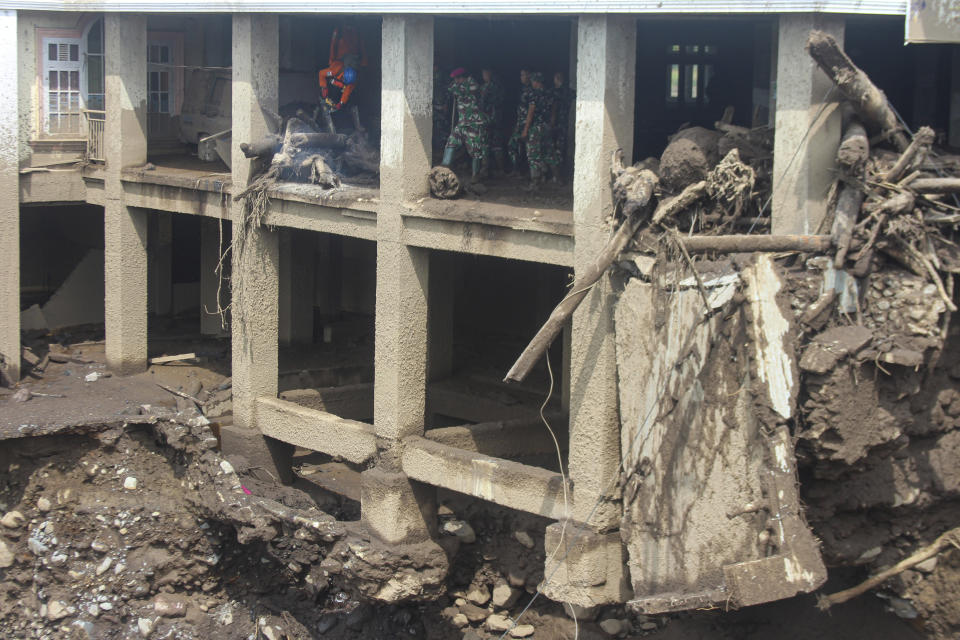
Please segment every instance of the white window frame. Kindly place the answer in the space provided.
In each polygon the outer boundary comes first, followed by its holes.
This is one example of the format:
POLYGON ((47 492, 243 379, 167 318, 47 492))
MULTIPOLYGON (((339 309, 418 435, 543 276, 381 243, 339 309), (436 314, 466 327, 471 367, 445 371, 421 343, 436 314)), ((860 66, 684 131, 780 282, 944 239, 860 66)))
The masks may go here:
MULTIPOLYGON (((42 130, 45 135, 82 135, 81 115, 86 103, 83 61, 85 53, 82 38, 78 37, 66 37, 49 36, 41 38, 42 73, 41 80, 42 94, 41 98, 42 130), (77 131, 59 132, 51 133, 51 122, 52 116, 62 114, 58 109, 55 115, 50 108, 50 75, 51 71, 64 72, 77 72, 78 77, 77 131), (49 45, 64 46, 68 48, 72 45, 77 46, 78 54, 76 61, 64 60, 49 60, 49 45)), ((71 115, 68 102, 68 110, 64 113, 71 115)))
MULTIPOLYGON (((148 98, 148 113, 155 114, 163 114, 173 116, 177 111, 177 89, 176 84, 177 76, 175 72, 177 55, 177 47, 175 42, 164 38, 148 38, 147 90, 148 98), (166 91, 152 90, 150 81, 153 73, 166 73, 167 87, 166 91), (151 47, 165 47, 167 51, 167 62, 163 63, 157 62, 150 62, 150 51, 151 47), (165 92, 167 96, 167 110, 151 110, 153 93, 161 96, 165 92)), ((159 107, 160 101, 158 97, 157 103, 159 107)))

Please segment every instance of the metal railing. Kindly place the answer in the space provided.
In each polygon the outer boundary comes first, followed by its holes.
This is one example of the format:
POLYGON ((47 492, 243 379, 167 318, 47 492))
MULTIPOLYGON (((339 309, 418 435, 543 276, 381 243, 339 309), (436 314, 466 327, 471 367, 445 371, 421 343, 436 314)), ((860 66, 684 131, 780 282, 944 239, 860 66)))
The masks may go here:
POLYGON ((105 131, 105 111, 89 110, 83 110, 87 124, 87 139, 86 158, 91 161, 105 162, 105 143, 104 139, 105 131))

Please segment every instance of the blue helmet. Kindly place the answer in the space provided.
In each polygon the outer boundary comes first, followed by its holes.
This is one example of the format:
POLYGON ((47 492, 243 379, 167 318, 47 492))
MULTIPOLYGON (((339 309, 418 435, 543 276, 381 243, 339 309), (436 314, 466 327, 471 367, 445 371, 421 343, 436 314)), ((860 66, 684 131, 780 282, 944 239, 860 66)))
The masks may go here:
POLYGON ((345 84, 354 84, 357 79, 357 74, 356 70, 352 67, 347 67, 344 69, 343 80, 345 84))

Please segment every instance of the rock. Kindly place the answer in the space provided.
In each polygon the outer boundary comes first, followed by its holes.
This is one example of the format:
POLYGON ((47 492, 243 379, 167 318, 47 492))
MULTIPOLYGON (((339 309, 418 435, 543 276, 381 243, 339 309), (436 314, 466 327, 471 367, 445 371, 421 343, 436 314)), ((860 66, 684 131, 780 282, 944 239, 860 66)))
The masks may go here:
POLYGON ((484 626, 488 631, 501 632, 506 631, 512 627, 512 621, 504 615, 493 614, 486 619, 484 626))
POLYGON ((515 531, 514 534, 515 539, 523 546, 531 550, 534 546, 534 542, 531 536, 527 532, 523 531, 515 531))
POLYGON ((47 618, 52 621, 60 620, 70 615, 69 606, 61 601, 51 601, 47 606, 47 618))
POLYGON ((872 331, 862 326, 856 325, 828 329, 815 337, 805 351, 799 365, 801 369, 818 374, 823 374, 833 369, 838 361, 846 356, 856 354, 866 346, 872 339, 872 331))
POLYGON ((640 625, 641 630, 646 631, 652 631, 658 628, 657 624, 654 622, 646 622, 640 625))
POLYGON ((142 637, 146 638, 150 636, 153 630, 154 625, 154 621, 148 618, 141 618, 143 617, 137 619, 137 625, 139 632, 142 637))
POLYGON ((464 602, 458 606, 460 613, 466 616, 469 622, 474 623, 483 621, 489 614, 487 610, 470 603, 464 602))
POLYGON ((456 536, 463 544, 471 544, 476 542, 476 535, 473 529, 467 522, 459 520, 449 520, 443 524, 442 530, 446 533, 456 536))
POLYGON ((916 565, 915 564, 915 569, 921 572, 925 573, 929 573, 933 572, 937 565, 937 556, 934 556, 916 565))
POLYGON ((261 628, 264 637, 268 640, 280 640, 284 635, 274 627, 268 625, 261 628))
POLYGON ((230 462, 226 460, 222 460, 219 465, 222 472, 226 475, 233 473, 235 473, 235 469, 230 462))
POLYGON ((471 586, 471 587, 466 594, 466 599, 471 602, 477 605, 483 606, 490 600, 491 596, 490 592, 487 586, 483 584, 471 586))
POLYGON ((688 185, 706 178, 708 173, 716 166, 719 160, 719 145, 720 133, 700 127, 691 127, 674 134, 660 158, 660 176, 665 187, 677 193, 688 185))
POLYGON ((446 504, 441 504, 437 509, 437 515, 441 517, 451 517, 455 515, 453 511, 446 504))
POLYGON ((618 619, 608 619, 600 622, 599 625, 605 633, 611 636, 618 636, 628 629, 628 625, 625 625, 624 622, 618 619))
POLYGON ((510 585, 514 587, 521 588, 526 584, 526 576, 522 573, 512 568, 508 573, 507 580, 510 585))
POLYGON ((458 628, 463 628, 469 624, 469 621, 465 614, 458 613, 453 616, 451 623, 458 628))
POLYGON ((43 555, 49 551, 49 547, 42 543, 38 538, 34 537, 30 537, 28 540, 27 545, 30 550, 34 555, 39 556, 43 555))
POLYGON ((103 602, 99 603, 99 608, 104 611, 109 611, 113 610, 113 604, 109 602, 103 602))
POLYGON ((136 478, 131 476, 129 476, 124 479, 123 485, 124 489, 131 490, 136 490, 138 486, 138 482, 136 478))
POLYGON ((25 402, 29 401, 32 397, 32 393, 28 389, 24 388, 19 388, 11 397, 14 402, 25 402))
POLYGON ((72 626, 77 628, 80 632, 84 634, 83 638, 84 637, 92 639, 95 638, 95 630, 94 626, 91 622, 87 621, 79 620, 75 620, 72 624, 72 626))
POLYGON ((185 600, 172 594, 159 593, 154 600, 154 610, 157 615, 164 617, 181 617, 185 616, 187 608, 187 604, 185 600))
POLYGON ((492 603, 497 607, 503 609, 508 609, 512 607, 520 597, 522 591, 507 584, 500 584, 495 586, 492 592, 492 603))
POLYGON ((111 566, 113 561, 111 557, 107 556, 109 557, 105 557, 97 567, 95 571, 97 576, 99 576, 106 572, 111 566))
POLYGON ((110 548, 106 543, 98 539, 94 539, 90 544, 90 548, 95 551, 99 553, 106 553, 110 548))
POLYGON ((14 562, 14 554, 10 550, 5 541, 0 540, 0 568, 9 568, 14 562))
POLYGON ((524 638, 532 636, 535 632, 535 629, 533 625, 526 624, 522 625, 519 625, 510 630, 510 635, 515 638, 524 638))
POLYGON ((7 513, 0 519, 0 524, 7 528, 17 528, 23 524, 26 520, 22 513, 15 510, 7 513))
POLYGON ((42 497, 37 500, 37 507, 39 511, 45 513, 51 510, 52 504, 50 500, 46 497, 42 497))

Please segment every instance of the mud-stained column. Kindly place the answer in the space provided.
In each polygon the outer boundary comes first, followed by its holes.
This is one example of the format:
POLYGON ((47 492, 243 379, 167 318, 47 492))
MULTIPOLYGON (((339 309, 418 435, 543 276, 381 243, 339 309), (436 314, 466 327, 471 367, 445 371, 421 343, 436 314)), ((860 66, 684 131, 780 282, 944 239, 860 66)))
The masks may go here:
POLYGON ((309 344, 313 342, 314 299, 315 291, 316 247, 313 232, 290 229, 281 229, 280 234, 280 282, 279 336, 280 344, 287 346, 294 344, 309 344))
MULTIPOLYGON (((623 550, 618 531, 622 510, 617 491, 620 455, 620 435, 613 321, 613 295, 606 275, 594 286, 573 317, 570 341, 570 434, 568 468, 573 487, 570 521, 548 526, 546 542, 550 551, 562 540, 569 544, 575 540, 582 553, 555 553, 556 561, 546 567, 545 592, 553 598, 586 607, 624 600, 627 585, 623 573, 623 550)), ((611 233, 606 220, 614 213, 609 184, 611 154, 622 147, 626 158, 632 157, 636 43, 636 24, 633 18, 592 15, 579 17, 574 189, 575 273, 591 264, 611 233)))
POLYGON ((148 227, 148 249, 150 254, 149 279, 148 291, 149 295, 149 311, 159 316, 167 316, 172 314, 173 308, 172 264, 173 258, 172 246, 173 238, 173 214, 159 211, 150 216, 148 227))
MULTIPOLYGON (((256 430, 255 401, 258 396, 276 397, 278 389, 279 232, 245 223, 247 212, 245 200, 233 201, 231 213, 235 247, 232 253, 232 322, 233 427, 221 431, 223 450, 228 453, 241 453, 256 465, 271 467, 285 483, 292 480, 290 465, 292 447, 259 435, 256 430)), ((243 157, 238 144, 258 139, 271 132, 268 114, 278 111, 278 21, 276 15, 254 14, 233 14, 232 63, 232 182, 234 191, 238 192, 247 186, 254 167, 252 162, 243 157)))
POLYGON ((409 246, 403 243, 401 218, 405 203, 428 194, 427 176, 430 168, 432 77, 434 23, 429 16, 385 16, 382 23, 381 204, 378 222, 375 352, 374 423, 380 449, 378 467, 362 474, 362 518, 371 535, 387 543, 420 542, 431 537, 437 522, 431 497, 436 492, 410 480, 400 471, 399 440, 406 436, 420 434, 424 431, 428 341, 429 251, 409 246))
POLYGON ((776 69, 776 98, 772 213, 772 234, 815 234, 826 214, 828 193, 836 175, 835 153, 841 136, 841 124, 838 103, 840 96, 829 79, 806 52, 805 47, 810 32, 815 29, 828 32, 842 47, 845 21, 843 17, 827 14, 781 14, 779 18, 776 69))
POLYGON ((0 230, 0 337, 0 365, 3 369, 0 384, 6 379, 12 384, 20 380, 20 354, 21 350, 20 331, 20 231, 18 152, 18 114, 17 11, 1 10, 0 15, 0 85, 3 89, 0 93, 0 230))
POLYGON ((131 42, 147 42, 146 18, 145 14, 105 14, 106 130, 111 133, 106 137, 105 196, 105 323, 107 364, 114 371, 123 375, 141 372, 146 368, 147 348, 148 259, 147 242, 147 214, 145 210, 129 207, 124 202, 121 177, 123 168, 145 164, 147 157, 146 111, 147 90, 146 47, 130 47, 131 42))
MULTIPOLYGON (((200 296, 201 304, 200 321, 201 335, 220 335, 227 329, 217 311, 221 307, 226 307, 230 298, 228 280, 219 278, 217 270, 222 252, 228 249, 230 240, 228 223, 219 219, 201 218, 200 288, 200 296)), ((225 269, 229 274, 229 265, 225 264, 225 269)))

